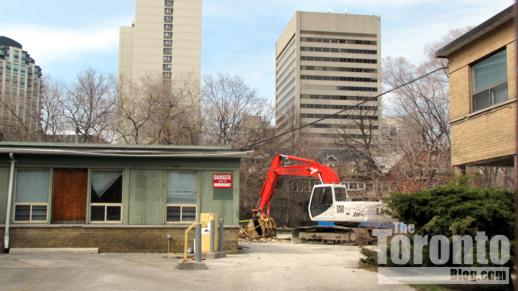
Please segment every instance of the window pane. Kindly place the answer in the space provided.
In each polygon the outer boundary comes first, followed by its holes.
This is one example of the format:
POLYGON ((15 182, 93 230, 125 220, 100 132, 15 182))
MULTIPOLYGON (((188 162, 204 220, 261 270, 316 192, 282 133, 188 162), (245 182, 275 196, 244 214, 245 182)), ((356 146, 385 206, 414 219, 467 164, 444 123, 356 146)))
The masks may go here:
POLYGON ((475 92, 492 87, 493 86, 507 80, 507 59, 506 50, 504 50, 487 58, 477 63, 472 67, 473 79, 473 91, 475 92))
POLYGON ((121 219, 121 207, 117 206, 108 206, 107 209, 107 220, 110 221, 120 221, 121 219))
POLYGON ((338 188, 334 188, 335 192, 335 200, 338 201, 347 201, 347 197, 346 190, 345 188, 337 187, 338 188))
POLYGON ((169 172, 168 177, 168 188, 167 203, 178 203, 195 204, 197 201, 197 177, 196 173, 182 172, 169 172))
POLYGON ((196 213, 196 207, 184 207, 186 206, 182 207, 182 220, 185 221, 195 221, 196 213))
POLYGON ((16 205, 15 210, 15 220, 18 221, 29 221, 30 219, 30 205, 16 205))
POLYGON ((91 203, 121 203, 122 199, 122 171, 92 171, 91 196, 91 203))
POLYGON ((90 220, 93 221, 104 221, 105 207, 103 206, 93 206, 91 207, 91 211, 90 220))
POLYGON ((318 187, 314 189, 314 192, 310 202, 311 203, 310 208, 310 209, 312 216, 316 216, 321 214, 331 207, 333 201, 331 189, 330 187, 318 187))
POLYGON ((169 222, 173 222, 180 221, 180 206, 170 206, 168 207, 167 208, 167 221, 169 222))
POLYGON ((42 202, 46 203, 48 200, 49 176, 49 170, 18 170, 17 174, 16 187, 16 202, 42 202))
POLYGON ((490 95, 489 90, 485 90, 473 96, 473 111, 477 111, 488 107, 491 105, 490 99, 490 95))
POLYGON ((504 102, 508 99, 508 84, 507 82, 505 83, 500 85, 492 89, 491 91, 493 95, 493 98, 494 104, 498 104, 504 102))
POLYGON ((39 206, 32 206, 32 220, 35 221, 46 221, 47 217, 47 206, 41 206, 37 205, 39 206))

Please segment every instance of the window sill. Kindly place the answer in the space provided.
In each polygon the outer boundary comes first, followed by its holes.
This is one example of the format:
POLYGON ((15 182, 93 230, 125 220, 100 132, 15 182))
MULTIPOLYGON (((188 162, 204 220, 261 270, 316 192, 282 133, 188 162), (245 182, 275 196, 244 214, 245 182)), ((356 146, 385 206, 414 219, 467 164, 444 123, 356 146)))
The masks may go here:
POLYGON ((468 114, 462 117, 457 118, 452 120, 450 120, 450 124, 458 123, 478 116, 481 115, 494 111, 501 108, 501 107, 505 107, 511 104, 516 102, 517 98, 512 98, 514 99, 510 99, 505 102, 497 104, 481 110, 474 112, 468 114))

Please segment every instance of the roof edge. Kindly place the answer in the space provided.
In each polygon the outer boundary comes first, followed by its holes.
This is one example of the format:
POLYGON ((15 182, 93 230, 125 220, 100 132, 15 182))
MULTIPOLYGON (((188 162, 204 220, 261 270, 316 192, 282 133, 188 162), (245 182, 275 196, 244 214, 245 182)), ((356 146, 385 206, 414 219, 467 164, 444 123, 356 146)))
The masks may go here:
POLYGON ((515 4, 513 4, 487 20, 475 27, 456 39, 436 51, 435 56, 438 58, 447 58, 464 47, 469 44, 473 41, 485 35, 497 27, 513 19, 514 15, 515 4))
POLYGON ((103 144, 81 143, 64 143, 42 142, 0 142, 0 148, 8 147, 13 148, 62 148, 85 149, 130 150, 150 150, 173 151, 183 150, 198 151, 232 151, 233 149, 229 146, 182 145, 157 145, 113 144, 103 144))

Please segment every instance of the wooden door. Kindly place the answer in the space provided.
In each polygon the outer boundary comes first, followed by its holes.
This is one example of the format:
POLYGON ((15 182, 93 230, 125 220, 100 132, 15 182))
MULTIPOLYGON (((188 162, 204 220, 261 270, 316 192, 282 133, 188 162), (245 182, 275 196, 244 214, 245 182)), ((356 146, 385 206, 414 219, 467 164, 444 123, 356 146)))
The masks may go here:
POLYGON ((52 223, 84 223, 86 220, 87 194, 87 189, 88 173, 87 169, 54 169, 53 174, 53 188, 52 211, 52 223))

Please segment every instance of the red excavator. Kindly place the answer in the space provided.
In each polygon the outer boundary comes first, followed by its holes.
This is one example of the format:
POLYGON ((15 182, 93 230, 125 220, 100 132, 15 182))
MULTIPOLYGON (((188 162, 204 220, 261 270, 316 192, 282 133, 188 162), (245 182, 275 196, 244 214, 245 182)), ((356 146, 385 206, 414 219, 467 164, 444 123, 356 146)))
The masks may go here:
POLYGON ((278 154, 274 158, 267 174, 256 208, 252 209, 253 216, 244 232, 247 237, 252 238, 262 237, 267 238, 276 236, 276 225, 274 220, 270 215, 271 201, 276 183, 280 176, 290 176, 311 177, 319 180, 321 184, 315 185, 312 191, 308 207, 309 218, 313 221, 318 222, 318 225, 295 228, 292 236, 295 241, 310 240, 333 242, 352 242, 369 239, 369 229, 375 227, 386 226, 391 222, 391 218, 386 214, 385 207, 382 202, 361 201, 353 201, 348 197, 345 185, 341 184, 340 178, 332 168, 311 160, 294 156, 278 154))

